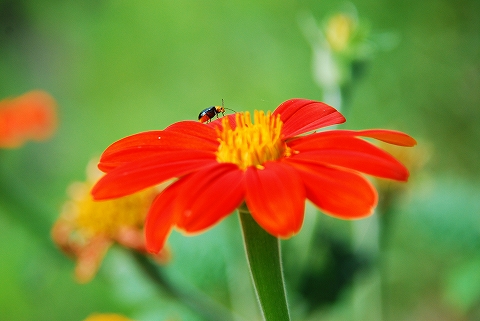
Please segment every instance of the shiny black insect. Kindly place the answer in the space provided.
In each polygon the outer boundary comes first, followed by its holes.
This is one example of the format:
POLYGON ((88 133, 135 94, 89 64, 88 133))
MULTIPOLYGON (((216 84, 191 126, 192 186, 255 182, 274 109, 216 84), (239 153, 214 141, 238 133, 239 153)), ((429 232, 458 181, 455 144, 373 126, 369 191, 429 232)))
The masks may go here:
POLYGON ((201 111, 198 117, 198 120, 202 123, 210 121, 213 117, 217 116, 218 119, 218 113, 222 113, 223 116, 225 112, 225 108, 222 106, 212 106, 210 107, 205 109, 201 111))
MULTIPOLYGON (((226 115, 224 114, 226 109, 230 110, 232 109, 225 108, 223 98, 222 100, 222 106, 212 106, 201 111, 198 117, 198 119, 201 123, 210 122, 212 118, 216 116, 218 119, 218 114, 222 113, 222 116, 226 115)), ((234 110, 231 111, 235 112, 234 110)))

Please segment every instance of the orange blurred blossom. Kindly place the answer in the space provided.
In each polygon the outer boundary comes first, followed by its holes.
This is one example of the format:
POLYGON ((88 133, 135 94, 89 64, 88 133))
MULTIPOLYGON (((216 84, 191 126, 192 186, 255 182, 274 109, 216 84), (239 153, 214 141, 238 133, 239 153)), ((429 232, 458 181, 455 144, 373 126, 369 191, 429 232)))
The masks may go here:
POLYGON ((43 91, 35 90, 26 93, 16 98, 8 98, 0 101, 0 148, 15 148, 20 146, 28 140, 42 141, 51 137, 57 126, 56 103, 54 99, 47 93, 43 91))

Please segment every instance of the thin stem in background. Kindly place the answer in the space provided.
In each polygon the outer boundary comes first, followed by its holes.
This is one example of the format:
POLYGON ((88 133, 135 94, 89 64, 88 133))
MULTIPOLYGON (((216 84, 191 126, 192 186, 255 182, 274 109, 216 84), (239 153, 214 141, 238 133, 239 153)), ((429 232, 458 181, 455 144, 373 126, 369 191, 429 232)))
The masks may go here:
MULTIPOLYGON (((209 321, 233 321, 234 317, 233 312, 215 301, 208 298, 204 293, 200 293, 192 288, 187 289, 176 287, 170 282, 159 267, 143 254, 135 251, 129 251, 140 268, 154 283, 163 293, 183 304, 196 314, 209 321)), ((235 316, 236 320, 239 320, 238 316, 235 316)))

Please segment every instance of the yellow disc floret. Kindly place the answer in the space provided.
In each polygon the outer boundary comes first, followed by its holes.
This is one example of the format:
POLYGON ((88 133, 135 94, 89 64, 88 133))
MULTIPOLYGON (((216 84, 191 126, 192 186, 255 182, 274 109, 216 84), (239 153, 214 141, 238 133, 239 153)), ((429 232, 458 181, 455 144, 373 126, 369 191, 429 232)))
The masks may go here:
POLYGON ((217 153, 217 161, 223 163, 227 162, 237 164, 241 169, 245 169, 250 166, 254 166, 258 168, 263 168, 263 164, 268 161, 277 160, 285 156, 288 156, 291 152, 282 139, 282 128, 283 124, 280 119, 280 115, 273 116, 269 111, 266 115, 263 111, 254 111, 254 123, 251 122, 250 113, 248 112, 236 114, 236 127, 232 129, 227 117, 222 119, 222 130, 217 130, 220 144, 217 153))
POLYGON ((82 199, 77 201, 75 205, 76 223, 77 227, 85 233, 92 235, 97 235, 101 234, 110 237, 115 237, 122 227, 132 227, 141 228, 143 224, 148 209, 156 193, 151 189, 116 199, 103 201, 94 201, 89 193, 85 195, 82 199))

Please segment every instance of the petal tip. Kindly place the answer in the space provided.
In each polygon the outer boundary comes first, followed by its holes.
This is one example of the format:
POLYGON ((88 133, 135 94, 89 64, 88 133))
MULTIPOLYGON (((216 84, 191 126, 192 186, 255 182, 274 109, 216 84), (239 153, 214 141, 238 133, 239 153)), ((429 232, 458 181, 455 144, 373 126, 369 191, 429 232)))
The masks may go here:
POLYGON ((146 249, 148 253, 155 255, 159 253, 163 248, 163 244, 159 244, 158 242, 154 242, 150 241, 150 243, 147 238, 146 245, 146 249))

